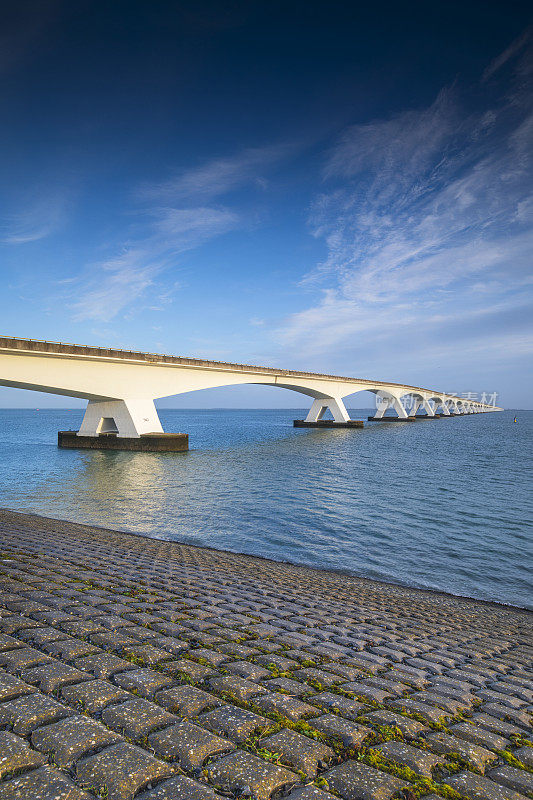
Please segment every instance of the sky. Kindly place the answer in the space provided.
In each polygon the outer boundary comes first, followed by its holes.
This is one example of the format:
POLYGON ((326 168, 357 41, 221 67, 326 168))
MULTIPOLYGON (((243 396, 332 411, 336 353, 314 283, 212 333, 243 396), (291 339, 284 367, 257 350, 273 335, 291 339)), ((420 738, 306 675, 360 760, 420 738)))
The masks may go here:
MULTIPOLYGON (((3 123, 0 129, 0 335, 99 345, 395 381, 459 393, 497 392, 499 406, 533 408, 532 355, 533 149, 533 27, 527 4, 512 2, 381 3, 232 0, 151 3, 126 1, 1 0, 0 95, 3 123)), ((159 403, 168 407, 300 407, 308 402, 298 394, 269 387, 232 387, 175 396, 159 403)), ((79 407, 84 401, 0 387, 0 407, 79 407)), ((362 394, 346 402, 353 407, 369 404, 362 394)))

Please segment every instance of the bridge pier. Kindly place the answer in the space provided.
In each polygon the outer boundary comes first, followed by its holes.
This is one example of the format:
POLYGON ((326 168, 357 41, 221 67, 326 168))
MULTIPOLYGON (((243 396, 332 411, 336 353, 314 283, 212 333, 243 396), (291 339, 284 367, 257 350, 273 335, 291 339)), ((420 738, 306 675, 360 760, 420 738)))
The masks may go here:
POLYGON ((181 451, 188 450, 188 435, 179 433, 164 433, 153 400, 145 399, 125 399, 100 401, 90 399, 79 431, 59 431, 58 436, 58 447, 68 448, 128 450, 163 452, 161 451, 181 451))
POLYGON ((146 433, 164 433, 153 400, 124 399, 120 400, 101 401, 89 400, 78 436, 98 436, 105 433, 115 433, 119 438, 128 437, 137 438, 146 433))
POLYGON ((364 422, 351 420, 342 399, 330 397, 331 398, 317 398, 314 400, 310 410, 305 420, 294 420, 293 427, 309 427, 332 428, 336 427, 351 428, 359 428, 364 426, 364 422), (327 420, 323 419, 324 414, 329 408, 334 420, 327 420))

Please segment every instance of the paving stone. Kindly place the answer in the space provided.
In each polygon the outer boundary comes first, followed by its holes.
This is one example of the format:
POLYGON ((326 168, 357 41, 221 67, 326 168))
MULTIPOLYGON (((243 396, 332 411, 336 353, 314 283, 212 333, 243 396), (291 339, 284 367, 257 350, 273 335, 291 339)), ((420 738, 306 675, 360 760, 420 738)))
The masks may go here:
POLYGON ((408 767, 418 774, 428 778, 432 777, 432 769, 444 760, 443 759, 406 743, 397 741, 388 741, 374 749, 381 753, 384 757, 401 765, 408 767))
POLYGON ((272 653, 270 654, 257 656, 253 661, 268 667, 274 667, 281 671, 289 671, 298 666, 298 662, 293 659, 285 657, 286 656, 276 653, 272 653))
POLYGON ((283 729, 277 733, 260 740, 258 746, 274 753, 279 753, 284 764, 304 774, 309 778, 315 778, 319 769, 324 769, 335 754, 333 750, 323 743, 307 737, 288 729, 283 729))
POLYGON ((466 703, 437 692, 423 691, 417 692, 410 696, 412 700, 442 709, 449 715, 453 716, 462 711, 468 710, 472 703, 466 703))
POLYGON ((19 615, 11 615, 0 618, 0 631, 9 635, 14 634, 21 630, 40 627, 39 623, 35 621, 19 615))
POLYGON ((27 682, 36 685, 42 691, 46 693, 51 693, 56 691, 66 685, 78 683, 92 678, 91 674, 82 671, 58 661, 48 663, 28 669, 21 673, 21 678, 27 682))
POLYGON ((413 712, 418 714, 428 722, 439 723, 443 718, 447 718, 445 712, 441 709, 413 699, 409 697, 401 697, 403 698, 393 701, 388 701, 387 705, 392 708, 402 711, 413 712))
POLYGON ((93 796, 79 788, 58 770, 46 765, 37 769, 14 778, 0 785, 0 800, 27 800, 31 798, 35 800, 92 800, 93 796))
POLYGON ((2 633, 0 635, 0 652, 3 652, 19 648, 20 646, 20 639, 12 637, 2 633))
POLYGON ((178 775, 160 783, 154 788, 137 795, 135 800, 216 800, 221 797, 207 786, 182 775, 178 775))
POLYGON ((297 698, 275 692, 257 697, 254 697, 254 705, 266 713, 275 713, 294 721, 296 721, 304 717, 319 714, 319 708, 302 701, 297 698))
POLYGON ((189 649, 189 656, 192 658, 205 660, 214 667, 218 667, 219 665, 229 661, 232 658, 226 654, 219 653, 218 651, 211 650, 206 648, 189 649))
POLYGON ((201 682, 217 674, 214 669, 185 658, 165 662, 161 665, 161 669, 169 674, 179 676, 184 674, 196 682, 201 682))
POLYGON ((533 747, 528 745, 521 747, 514 752, 514 756, 526 766, 533 769, 533 747))
POLYGON ((481 713, 488 714, 502 720, 507 720, 516 725, 526 730, 530 729, 532 725, 532 718, 531 713, 526 710, 518 710, 496 703, 486 703, 481 708, 481 713))
POLYGON ((46 760, 40 753, 36 752, 30 748, 25 740, 9 732, 4 731, 0 733, 0 779, 4 780, 17 773, 41 766, 46 760))
POLYGON ((35 687, 29 685, 19 678, 8 673, 6 673, 0 670, 0 703, 2 703, 36 691, 35 687))
POLYGON ((131 699, 131 694, 117 687, 105 680, 96 679, 70 686, 64 686, 61 691, 61 696, 66 702, 82 711, 86 711, 93 715, 97 715, 101 713, 103 709, 110 705, 126 700, 131 699))
POLYGON ((51 660, 49 656, 29 647, 23 647, 19 649, 0 653, 0 664, 9 672, 19 673, 29 667, 35 666, 51 660))
POLYGON ((326 782, 329 790, 337 794, 345 800, 389 800, 393 795, 409 785, 396 777, 375 769, 361 762, 355 761, 347 761, 330 769, 321 776, 326 782))
POLYGON ((467 797, 471 800, 524 800, 523 794, 517 792, 502 786, 486 777, 470 772, 464 772, 445 779, 444 783, 450 786, 460 794, 467 797))
POLYGON ((358 718, 363 711, 368 707, 342 695, 329 692, 323 692, 309 697, 309 701, 318 706, 329 709, 341 714, 346 718, 354 720, 358 718))
POLYGON ((398 728, 404 737, 410 739, 417 737, 420 732, 427 729, 425 725, 418 721, 394 712, 383 709, 379 709, 370 713, 365 714, 365 719, 376 725, 384 727, 398 728))
POLYGON ((173 713, 186 717, 194 717, 207 709, 215 708, 224 705, 222 701, 214 695, 208 693, 195 687, 189 686, 180 686, 158 692, 155 696, 155 700, 157 703, 173 713))
POLYGON ((236 676, 221 676, 209 679, 209 688, 220 694, 227 694, 235 697, 242 702, 247 702, 258 695, 266 693, 266 688, 255 683, 236 676))
POLYGON ((247 661, 237 661, 235 662, 227 663, 224 668, 229 672, 247 680, 258 681, 269 677, 271 673, 257 664, 253 664, 247 661))
POLYGON ((371 686, 369 686, 357 681, 350 681, 342 684, 341 688, 345 691, 354 694, 364 702, 373 702, 382 703, 386 698, 391 697, 391 692, 371 686))
POLYGON ((171 766, 160 761, 142 749, 128 743, 119 743, 109 747, 97 754, 77 762, 76 767, 77 780, 85 785, 94 786, 102 793, 105 787, 108 792, 110 800, 130 800, 136 792, 153 782, 171 776, 173 771, 171 766))
POLYGON ((308 786, 296 788, 287 795, 287 800, 336 800, 336 796, 330 793, 317 788, 316 786, 308 785, 308 786))
POLYGON ((177 721, 177 717, 150 701, 140 698, 134 698, 118 704, 107 706, 102 712, 102 720, 104 724, 119 732, 132 740, 139 740, 154 731, 170 725, 177 721))
POLYGON ((272 724, 270 720, 245 709, 229 705, 225 705, 217 709, 201 714, 198 718, 198 723, 215 733, 224 736, 237 743, 242 743, 255 732, 267 729, 272 724))
POLYGON ((485 771, 486 766, 492 764, 497 758, 496 754, 485 748, 465 740, 447 734, 440 731, 433 731, 425 735, 425 740, 432 751, 444 755, 457 754, 463 759, 476 769, 482 773, 485 771))
POLYGON ((114 682, 124 689, 137 694, 141 697, 149 699, 153 698, 156 692, 169 687, 173 684, 173 680, 167 676, 146 668, 141 668, 113 675, 114 682))
POLYGON ((300 697, 313 692, 316 691, 312 686, 284 677, 280 677, 278 678, 272 678, 263 682, 264 687, 263 691, 267 690, 271 692, 276 691, 282 692, 291 696, 300 697))
POLYGON ((507 764, 503 764, 493 769, 488 772, 488 776, 493 781, 518 792, 524 795, 529 795, 533 794, 533 775, 526 770, 513 767, 507 764))
POLYGON ((74 713, 71 709, 59 703, 54 699, 42 694, 37 693, 21 697, 0 706, 0 728, 11 728, 15 734, 26 735, 41 726, 59 720, 74 713))
POLYGON ((108 678, 112 676, 116 673, 134 669, 134 667, 131 663, 112 654, 104 653, 98 653, 77 659, 73 662, 75 667, 83 671, 91 672, 95 678, 108 678))
POLYGON ((186 720, 182 720, 160 732, 150 734, 148 738, 149 743, 156 755, 169 760, 177 760, 184 769, 191 771, 202 766, 206 759, 212 756, 226 753, 235 749, 235 745, 228 740, 218 736, 186 720))
POLYGON ((312 727, 326 734, 340 739, 345 747, 352 748, 357 748, 373 730, 365 726, 347 720, 335 714, 326 714, 319 717, 308 720, 308 724, 312 727))
POLYGON ((55 764, 60 767, 70 767, 76 760, 89 753, 120 741, 120 737, 97 722, 85 716, 80 715, 67 718, 34 731, 31 737, 32 745, 39 751, 53 755, 55 764))
POLYGON ((328 671, 338 675, 346 680, 355 680, 359 678, 364 677, 365 673, 363 673, 359 667, 343 663, 330 663, 328 666, 328 671))
POLYGON ((267 762, 246 751, 237 751, 229 755, 217 760, 207 768, 209 779, 214 785, 219 786, 225 791, 242 794, 245 787, 249 787, 253 796, 259 800, 269 800, 273 793, 287 790, 299 782, 298 776, 284 768, 267 762))
POLYGON ((469 722, 462 722, 449 727, 450 733, 464 740, 488 749, 495 750, 505 749, 509 745, 509 741, 505 738, 489 731, 484 728, 469 722))
POLYGON ((523 731, 521 727, 495 717, 486 713, 474 713, 470 719, 472 721, 476 724, 500 736, 507 737, 514 735, 523 735, 523 731))

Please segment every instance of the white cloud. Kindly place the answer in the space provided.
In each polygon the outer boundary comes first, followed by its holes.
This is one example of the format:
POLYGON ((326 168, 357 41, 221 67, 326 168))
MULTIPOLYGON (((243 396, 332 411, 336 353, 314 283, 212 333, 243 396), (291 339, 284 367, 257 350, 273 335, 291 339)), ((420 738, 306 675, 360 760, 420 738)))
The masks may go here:
POLYGON ((294 151, 293 145, 275 145, 269 147, 249 148, 233 156, 210 160, 205 164, 185 171, 159 183, 148 185, 141 188, 139 195, 142 199, 177 202, 206 201, 226 194, 247 184, 253 184, 260 188, 265 188, 265 181, 262 171, 269 171, 294 151))
POLYGON ((414 347, 417 340, 441 329, 444 320, 454 316, 460 321, 476 319, 481 332, 484 315, 476 317, 478 302, 490 306, 504 298, 510 303, 521 303, 533 251, 533 231, 530 194, 532 171, 533 110, 522 94, 519 109, 513 98, 499 101, 475 114, 462 111, 459 95, 444 89, 429 108, 407 111, 390 119, 349 127, 328 155, 324 171, 325 190, 315 201, 310 219, 313 234, 326 243, 327 257, 304 277, 303 285, 310 291, 319 291, 319 299, 308 308, 292 315, 277 335, 283 346, 303 355, 312 341, 314 353, 360 353, 376 342, 398 347, 403 330, 402 344, 414 347))
POLYGON ((21 210, 6 217, 1 226, 4 232, 0 240, 5 244, 12 245, 19 245, 37 241, 47 237, 57 231, 63 224, 66 218, 67 196, 63 193, 50 193, 31 201, 21 210))
POLYGON ((248 149, 232 157, 217 159, 161 183, 143 187, 135 196, 144 202, 135 215, 147 229, 132 242, 123 246, 120 254, 90 266, 69 285, 69 303, 76 321, 91 319, 109 321, 120 313, 127 313, 132 306, 152 291, 154 297, 147 307, 153 311, 159 310, 171 300, 177 289, 175 281, 171 293, 157 283, 172 270, 176 269, 182 254, 245 224, 246 215, 238 209, 214 203, 214 199, 246 184, 256 184, 261 190, 265 186, 261 173, 272 167, 291 152, 291 146, 278 146, 248 149))

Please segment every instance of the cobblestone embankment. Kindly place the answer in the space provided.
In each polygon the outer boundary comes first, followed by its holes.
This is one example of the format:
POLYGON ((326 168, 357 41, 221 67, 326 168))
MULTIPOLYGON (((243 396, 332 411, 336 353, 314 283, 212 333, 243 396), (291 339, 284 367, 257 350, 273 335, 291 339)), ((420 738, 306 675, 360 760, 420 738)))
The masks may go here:
POLYGON ((531 613, 515 609, 242 556, 0 510, 0 800, 79 800, 97 797, 115 800, 214 800, 221 797, 304 800, 388 800, 393 797, 459 800, 522 800, 533 792, 531 613))

